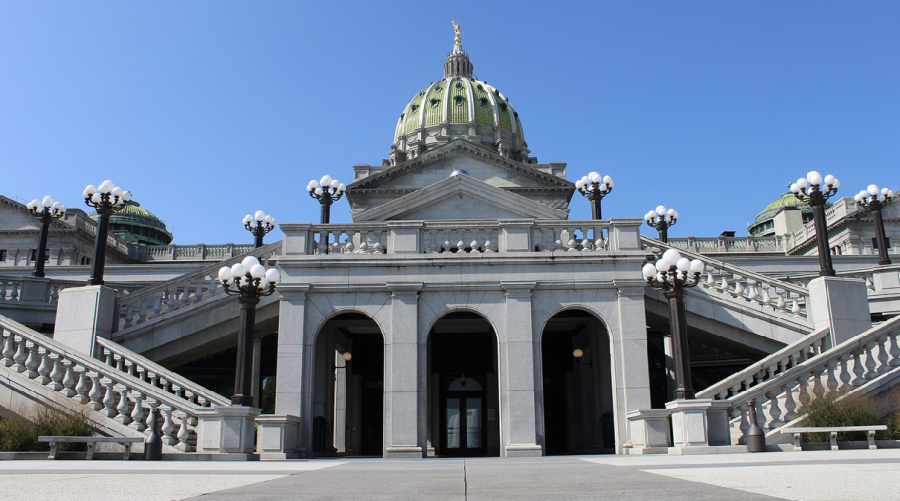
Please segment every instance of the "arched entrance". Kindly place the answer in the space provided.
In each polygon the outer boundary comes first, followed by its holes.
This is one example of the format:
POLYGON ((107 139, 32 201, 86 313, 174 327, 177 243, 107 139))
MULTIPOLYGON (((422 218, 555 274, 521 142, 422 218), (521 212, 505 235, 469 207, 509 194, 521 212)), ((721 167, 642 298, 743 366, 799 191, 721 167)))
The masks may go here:
POLYGON ((316 340, 314 386, 313 390, 312 453, 317 456, 341 455, 354 456, 381 456, 383 451, 384 349, 383 336, 375 321, 365 315, 357 313, 345 313, 328 320, 322 328, 316 340))
POLYGON ((500 456, 498 360, 497 337, 489 322, 478 314, 467 312, 456 312, 447 315, 437 321, 428 335, 428 455, 459 457, 486 456, 500 456))
POLYGON ((541 345, 542 357, 544 431, 544 450, 546 455, 563 454, 582 454, 615 453, 615 413, 612 390, 609 335, 603 323, 593 315, 581 310, 566 310, 555 315, 547 323, 543 331, 541 345))

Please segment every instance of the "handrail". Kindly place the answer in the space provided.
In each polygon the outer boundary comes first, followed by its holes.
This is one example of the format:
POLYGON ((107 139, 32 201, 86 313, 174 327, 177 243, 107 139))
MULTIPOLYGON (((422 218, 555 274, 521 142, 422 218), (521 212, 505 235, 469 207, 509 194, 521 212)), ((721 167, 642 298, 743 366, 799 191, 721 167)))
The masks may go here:
POLYGON ((803 337, 789 344, 783 348, 752 364, 740 371, 697 393, 696 398, 715 398, 718 394, 729 390, 733 387, 739 385, 760 373, 764 373, 774 366, 777 371, 779 363, 814 346, 818 342, 824 340, 828 335, 831 329, 825 328, 803 337))
POLYGON ((134 293, 118 297, 115 302, 120 305, 128 301, 133 301, 166 290, 174 284, 178 284, 187 281, 206 276, 222 267, 240 262, 248 256, 254 255, 259 256, 280 250, 282 243, 280 240, 263 246, 254 250, 253 252, 236 256, 225 260, 215 262, 200 269, 142 289, 134 293))
POLYGON ((176 384, 182 389, 188 390, 194 394, 202 397, 207 401, 217 405, 224 406, 231 405, 229 399, 190 380, 138 354, 111 340, 103 338, 96 338, 97 344, 105 350, 124 359, 132 365, 142 367, 144 372, 149 371, 160 375, 164 374, 167 381, 176 384))
POLYGON ((715 267, 746 278, 768 283, 776 287, 781 288, 787 291, 803 295, 808 295, 809 293, 807 288, 783 281, 720 261, 711 258, 702 254, 695 253, 687 250, 677 248, 656 239, 641 235, 641 242, 646 245, 651 246, 655 246, 664 249, 675 249, 684 257, 691 259, 698 259, 715 267))

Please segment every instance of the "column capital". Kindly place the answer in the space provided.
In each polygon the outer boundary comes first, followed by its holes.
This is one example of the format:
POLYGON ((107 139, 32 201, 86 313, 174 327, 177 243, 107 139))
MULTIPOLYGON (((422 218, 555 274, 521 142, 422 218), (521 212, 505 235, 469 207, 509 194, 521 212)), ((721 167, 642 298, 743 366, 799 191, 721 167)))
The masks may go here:
POLYGON ((389 282, 384 285, 391 292, 392 298, 402 298, 406 299, 413 298, 417 298, 419 292, 424 286, 424 284, 420 282, 389 282))
POLYGON ((506 293, 506 298, 515 297, 519 298, 532 297, 532 291, 536 286, 536 282, 518 281, 512 281, 510 282, 500 282, 501 287, 506 293))
POLYGON ((310 288, 310 284, 283 284, 285 285, 278 284, 276 289, 282 297, 282 300, 293 301, 305 301, 308 292, 310 288))

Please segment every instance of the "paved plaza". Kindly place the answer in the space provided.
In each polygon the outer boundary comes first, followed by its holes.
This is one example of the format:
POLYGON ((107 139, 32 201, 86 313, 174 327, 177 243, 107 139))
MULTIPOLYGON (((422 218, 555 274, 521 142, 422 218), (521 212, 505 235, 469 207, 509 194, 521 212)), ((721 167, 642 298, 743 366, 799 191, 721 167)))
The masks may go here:
POLYGON ((246 500, 543 500, 774 500, 879 500, 900 499, 900 450, 854 451, 686 456, 575 456, 522 459, 489 458, 410 460, 356 459, 332 459, 248 462, 38 461, 7 461, 0 463, 0 499, 8 501, 75 498, 100 501, 201 499, 205 501, 246 500))

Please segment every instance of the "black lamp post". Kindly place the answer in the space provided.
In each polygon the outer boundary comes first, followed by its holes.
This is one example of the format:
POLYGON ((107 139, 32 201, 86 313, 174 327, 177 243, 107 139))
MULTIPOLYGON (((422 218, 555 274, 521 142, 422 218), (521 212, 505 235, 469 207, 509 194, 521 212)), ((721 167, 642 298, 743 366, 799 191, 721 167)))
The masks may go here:
POLYGON ((667 229, 670 227, 675 225, 679 216, 677 212, 673 209, 667 209, 661 205, 654 210, 649 211, 644 218, 648 225, 656 229, 659 234, 659 240, 663 242, 667 242, 667 229))
POLYGON ((105 265, 106 246, 108 235, 109 218, 112 214, 125 207, 127 201, 131 200, 131 193, 116 186, 111 180, 106 180, 99 186, 88 185, 83 192, 86 205, 95 209, 99 216, 92 265, 91 277, 89 281, 89 285, 104 285, 103 277, 105 265))
POLYGON ((828 175, 823 178, 818 171, 810 171, 805 178, 801 178, 789 187, 797 199, 807 203, 813 211, 820 265, 819 276, 835 276, 828 240, 827 225, 825 214, 825 206, 827 199, 836 194, 840 183, 834 176, 828 175), (827 187, 825 191, 819 188, 823 184, 827 187))
POLYGON ((610 193, 614 186, 614 182, 610 176, 602 176, 596 172, 592 172, 583 177, 575 183, 577 189, 582 196, 590 200, 592 211, 592 219, 597 220, 602 219, 601 214, 601 200, 610 193))
POLYGON ((341 198, 346 190, 346 186, 335 179, 328 175, 324 175, 319 182, 312 180, 308 184, 307 189, 311 197, 317 199, 321 205, 321 224, 329 224, 330 220, 330 206, 341 198))
POLYGON ((27 204, 29 211, 41 221, 41 227, 36 259, 34 269, 32 275, 37 278, 45 278, 45 271, 46 249, 50 222, 65 215, 66 207, 59 202, 54 201, 51 196, 45 196, 40 202, 36 198, 27 204))
POLYGON ((868 186, 866 190, 860 191, 854 198, 861 207, 869 209, 872 213, 875 221, 875 226, 876 238, 879 255, 879 265, 890 265, 891 261, 888 256, 888 249, 883 220, 882 215, 882 208, 892 201, 894 194, 890 189, 884 188, 880 190, 875 184, 868 186))
POLYGON ((255 239, 255 247, 258 248, 263 246, 263 236, 276 228, 276 221, 271 215, 267 215, 262 211, 260 210, 255 212, 254 216, 246 215, 243 219, 244 227, 254 235, 255 239))
POLYGON ((674 364, 676 388, 674 394, 675 399, 695 399, 692 385, 684 297, 686 288, 697 286, 705 266, 702 261, 683 258, 677 250, 669 248, 655 264, 647 263, 641 271, 649 287, 654 290, 663 290, 669 305, 669 313, 670 329, 673 336, 674 364))
POLYGON ((252 350, 256 308, 261 297, 273 294, 281 275, 276 268, 266 269, 255 256, 247 256, 242 262, 229 267, 222 267, 218 273, 218 278, 223 285, 227 294, 240 297, 240 328, 237 349, 235 383, 234 393, 231 400, 232 405, 245 406, 253 406, 252 385, 252 350))

